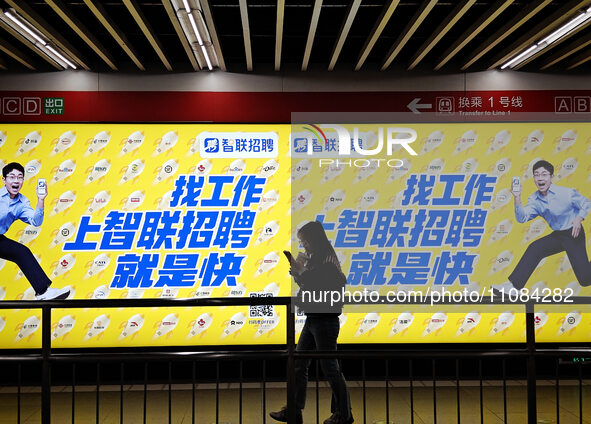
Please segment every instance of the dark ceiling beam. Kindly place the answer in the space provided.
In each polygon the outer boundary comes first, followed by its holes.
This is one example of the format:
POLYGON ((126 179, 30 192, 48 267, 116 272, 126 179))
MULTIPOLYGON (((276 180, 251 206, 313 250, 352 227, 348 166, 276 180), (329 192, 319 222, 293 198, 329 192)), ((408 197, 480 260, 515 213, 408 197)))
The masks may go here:
POLYGON ((38 30, 45 35, 48 39, 50 41, 56 45, 80 66, 86 70, 90 70, 90 67, 86 63, 86 59, 55 29, 27 4, 23 1, 5 0, 7 4, 14 8, 15 10, 38 30))
POLYGON ((382 10, 381 14, 369 35, 362 49, 355 68, 355 71, 360 70, 372 49, 386 26, 399 3, 401 0, 389 0, 382 10))
POLYGON ((102 45, 72 12, 66 6, 61 0, 44 0, 66 23, 112 70, 116 71, 118 70, 114 62, 113 58, 106 49, 102 45))
POLYGON ((474 4, 475 4, 476 0, 464 0, 456 6, 456 7, 434 31, 424 44, 419 48, 418 52, 414 55, 408 68, 408 70, 413 70, 422 60, 449 31, 474 4))
POLYGON ((541 67, 540 70, 545 70, 550 67, 560 62, 578 52, 590 46, 591 46, 591 33, 579 39, 565 47, 561 50, 557 52, 546 60, 541 67))
POLYGON ((332 53, 330 62, 328 68, 329 71, 333 71, 337 61, 352 25, 361 3, 361 0, 352 0, 349 5, 347 10, 346 17, 343 23, 332 53))
POLYGON ((408 23, 392 46, 385 59, 380 70, 386 70, 419 27, 437 3, 437 0, 424 0, 423 2, 415 14, 408 23))
POLYGON ((0 57, 0 70, 8 70, 8 69, 4 60, 0 57))
POLYGON ((588 51, 578 56, 571 61, 568 65, 568 70, 571 70, 591 60, 591 51, 588 50, 588 51))
POLYGON ((249 22, 248 15, 248 8, 246 0, 239 0, 240 11, 242 27, 243 31, 243 36, 246 58, 247 71, 252 72, 253 70, 253 63, 251 43, 249 22))
POLYGON ((443 54, 438 60, 438 63, 433 70, 439 70, 483 30, 514 2, 514 0, 497 0, 488 10, 484 15, 483 15, 460 36, 443 54))
MULTIPOLYGON (((16 31, 6 24, 0 20, 0 26, 4 29, 24 45, 47 62, 57 70, 63 70, 63 67, 61 66, 48 56, 45 54, 32 43, 16 31)), ((17 56, 22 56, 19 50, 13 47, 10 50, 17 56)), ((0 42, 0 46, 8 47, 11 45, 7 43, 6 44, 0 42)), ((25 65, 31 69, 31 67, 25 64, 25 65)), ((15 57, 16 61, 18 59, 15 57)), ((5 53, 9 54, 8 52, 5 53)))
POLYGON ((309 29, 305 49, 301 70, 306 71, 308 67, 310 57, 318 24, 320 14, 322 6, 322 0, 315 0, 309 29))
POLYGON ((162 0, 162 3, 173 26, 178 37, 189 60, 192 66, 195 71, 199 71, 201 69, 195 57, 195 55, 187 39, 178 19, 176 12, 170 0, 162 0))
POLYGON ((582 8, 591 4, 591 0, 570 0, 548 17, 536 25, 508 47, 501 52, 496 56, 488 67, 489 70, 497 68, 539 40, 559 27, 568 20, 582 8))
POLYGON ((135 0, 122 0, 142 32, 156 53, 167 70, 172 72, 172 67, 164 51, 163 47, 156 34, 142 12, 138 4, 135 0))
POLYGON ((144 71, 145 68, 135 50, 122 31, 117 26, 107 13, 103 5, 97 0, 83 0, 86 5, 94 15, 128 56, 140 70, 144 71))
POLYGON ((529 4, 523 9, 512 19, 487 39, 470 55, 468 60, 461 68, 462 72, 466 70, 491 50, 502 42, 506 38, 510 36, 514 32, 520 28, 535 15, 552 2, 552 0, 535 0, 529 4))
POLYGON ((4 39, 0 38, 0 50, 29 69, 32 70, 36 70, 34 66, 31 65, 31 59, 14 46, 4 39))
POLYGON ((276 32, 275 53, 275 65, 274 67, 275 71, 279 71, 281 66, 281 56, 282 52, 283 32, 284 23, 285 5, 285 0, 277 0, 276 32))

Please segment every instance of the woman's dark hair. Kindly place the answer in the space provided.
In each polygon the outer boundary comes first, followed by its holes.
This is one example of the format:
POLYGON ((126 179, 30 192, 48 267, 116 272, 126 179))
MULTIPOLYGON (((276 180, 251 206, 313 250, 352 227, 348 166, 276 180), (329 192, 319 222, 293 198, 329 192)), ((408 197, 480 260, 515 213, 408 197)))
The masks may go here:
POLYGON ((339 267, 339 265, 335 250, 328 239, 323 227, 319 221, 311 221, 302 226, 298 231, 298 236, 306 240, 311 246, 313 252, 311 260, 316 264, 326 263, 329 260, 339 267))

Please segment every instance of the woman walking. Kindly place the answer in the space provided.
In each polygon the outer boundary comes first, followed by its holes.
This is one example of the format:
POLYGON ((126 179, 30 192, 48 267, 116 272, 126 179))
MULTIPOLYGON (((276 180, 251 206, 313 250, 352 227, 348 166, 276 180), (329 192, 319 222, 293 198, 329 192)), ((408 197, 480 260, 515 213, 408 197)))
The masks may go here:
MULTIPOLYGON (((342 303, 334 304, 328 301, 332 299, 330 293, 336 290, 340 295, 346 283, 346 278, 342 272, 335 252, 326 235, 321 223, 317 221, 306 223, 296 234, 305 251, 304 260, 299 256, 298 260, 290 259, 291 266, 290 273, 294 278, 300 289, 298 297, 298 305, 305 313, 307 317, 296 348, 297 351, 309 351, 313 350, 330 351, 337 351, 337 340, 340 327, 338 318, 342 311, 342 303), (318 299, 327 299, 323 302, 318 302, 318 299)), ((329 383, 332 390, 331 410, 332 414, 323 424, 349 424, 354 421, 351 412, 350 398, 346 382, 336 358, 320 360, 321 368, 329 383)), ((296 414, 297 424, 302 424, 302 410, 305 406, 310 359, 297 359, 295 365, 295 380, 296 414)), ((279 411, 269 413, 274 420, 287 422, 287 410, 285 406, 279 411)))

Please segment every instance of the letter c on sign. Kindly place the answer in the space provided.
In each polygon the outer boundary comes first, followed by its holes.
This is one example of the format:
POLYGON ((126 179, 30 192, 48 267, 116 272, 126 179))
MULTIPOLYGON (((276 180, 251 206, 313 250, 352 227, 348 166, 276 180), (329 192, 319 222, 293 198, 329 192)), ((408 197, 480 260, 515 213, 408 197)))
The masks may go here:
POLYGON ((17 115, 21 113, 21 103, 19 98, 4 98, 3 100, 4 110, 4 114, 9 115, 17 115))

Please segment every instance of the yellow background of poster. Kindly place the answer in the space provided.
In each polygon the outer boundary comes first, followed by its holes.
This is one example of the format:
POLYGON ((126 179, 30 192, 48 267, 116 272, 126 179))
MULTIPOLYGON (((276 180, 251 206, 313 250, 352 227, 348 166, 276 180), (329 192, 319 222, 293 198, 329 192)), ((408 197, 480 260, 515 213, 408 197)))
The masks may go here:
MULTIPOLYGON (((312 219, 325 208, 326 202, 335 190, 343 190, 345 202, 326 213, 326 221, 336 222, 340 208, 358 208, 367 190, 374 190, 378 199, 369 209, 396 208, 407 177, 413 173, 430 173, 438 165, 444 173, 474 172, 496 174, 498 179, 489 212, 476 266, 471 280, 482 289, 504 281, 529 243, 536 238, 550 232, 538 219, 522 225, 515 221, 511 199, 498 199, 510 188, 511 176, 522 176, 524 201, 535 190, 529 166, 536 158, 545 158, 555 164, 556 184, 577 188, 584 195, 589 196, 587 187, 591 179, 591 123, 540 123, 472 124, 397 124, 415 129, 420 137, 412 146, 420 155, 411 157, 402 151, 394 154, 410 163, 410 170, 403 177, 391 178, 392 168, 380 167, 374 174, 361 178, 357 169, 347 169, 334 179, 322 183, 326 170, 313 161, 311 172, 302 178, 313 186, 312 199, 306 206, 292 213, 290 209, 297 193, 292 183, 292 170, 301 159, 290 157, 289 146, 290 125, 90 124, 4 124, 0 129, 0 165, 14 161, 41 164, 38 173, 25 181, 22 192, 35 205, 35 184, 39 176, 48 180, 45 220, 38 234, 27 234, 25 223, 15 222, 6 235, 29 246, 57 287, 71 286, 77 299, 90 298, 98 290, 106 291, 113 276, 119 252, 72 252, 75 262, 72 268, 60 275, 56 271, 67 252, 62 252, 63 240, 59 241, 59 230, 68 223, 77 227, 81 215, 91 212, 93 223, 102 222, 107 212, 126 208, 131 194, 139 190, 145 198, 138 210, 158 210, 178 175, 194 173, 196 165, 202 161, 195 141, 200 132, 276 132, 279 136, 278 170, 266 183, 263 193, 275 190, 280 196, 275 205, 257 215, 242 274, 238 281, 250 292, 272 291, 281 296, 288 296, 292 293, 287 263, 281 259, 273 269, 258 272, 263 257, 274 251, 279 258, 293 243, 292 226, 312 219), (273 220, 279 223, 279 231, 270 240, 254 245, 264 225, 273 220), (100 179, 88 180, 93 168, 101 159, 109 162, 110 171, 100 179), (59 196, 68 191, 75 193, 76 200, 68 209, 55 212, 59 196), (121 182, 133 161, 143 161, 143 173, 125 182, 121 182), (90 151, 93 138, 106 131, 111 139, 104 149, 90 151), (98 273, 89 273, 98 254, 107 254, 111 262, 98 273), (92 208, 93 198, 102 191, 107 191, 111 200, 101 209, 92 208), (139 131, 145 139, 137 149, 126 150, 128 137, 139 131), (41 136, 41 141, 28 151, 22 140, 35 131, 41 136), (161 139, 173 130, 178 136, 178 140, 168 151, 161 139), (162 176, 162 166, 172 160, 179 166, 173 176, 162 176), (66 177, 58 171, 64 163, 75 166, 74 172, 66 177), (510 223, 511 231, 496 231, 503 221, 510 223), (499 266, 498 257, 504 255, 513 258, 499 266), (70 143, 59 142, 69 137, 70 143)), ((53 329, 70 330, 54 338, 53 347, 101 347, 114 346, 252 344, 283 343, 285 339, 285 312, 276 307, 279 317, 275 327, 255 337, 260 324, 248 324, 248 308, 230 307, 213 311, 208 308, 146 308, 140 312, 122 309, 54 310, 52 318, 53 329), (210 326, 195 336, 187 338, 197 318, 207 313, 213 316, 210 326), (119 338, 135 314, 144 315, 141 329, 128 337, 119 338), (241 314, 247 318, 242 328, 222 337, 228 323, 241 314), (154 338, 163 322, 171 323, 172 330, 154 338), (84 339, 93 326, 105 328, 84 339)), ((499 331, 493 331, 502 314, 515 307, 489 309, 482 307, 440 305, 428 309, 411 305, 397 312, 370 312, 365 305, 363 312, 348 312, 344 318, 339 341, 344 343, 439 342, 518 342, 524 340, 524 316, 515 309, 511 324, 499 331), (470 310, 480 313, 479 324, 471 331, 456 335, 470 310), (405 309, 413 314, 412 324, 406 329, 391 335, 397 319, 405 309), (445 322, 440 328, 424 333, 434 314, 445 313, 445 322)), ((537 332, 538 341, 588 341, 591 334, 591 321, 581 305, 565 305, 548 308, 546 324, 537 332), (568 314, 579 311, 581 315, 575 328, 559 332, 568 314)), ((40 310, 0 310, 0 346, 7 348, 40 347, 40 310)), ((564 253, 547 259, 534 273, 526 287, 575 288, 580 296, 591 295, 591 287, 579 287, 564 253)), ((30 286, 14 264, 6 262, 0 268, 0 294, 4 300, 33 298, 30 286)), ((225 174, 236 158, 220 159, 211 159, 211 174, 225 174)), ((246 174, 256 174, 268 158, 244 159, 246 174)), ((234 296, 227 286, 212 289, 211 297, 234 296)), ((198 287, 180 289, 175 297, 194 297, 198 287)), ((111 289, 108 298, 126 298, 130 291, 111 289)), ((146 289, 142 297, 168 296, 160 289, 146 289)), ((344 270, 349 269, 351 252, 345 251, 344 270)), ((397 288, 384 285, 379 293, 397 288)), ((462 289, 457 283, 447 289, 462 289)), ((584 220, 583 224, 589 234, 591 229, 584 220)))

